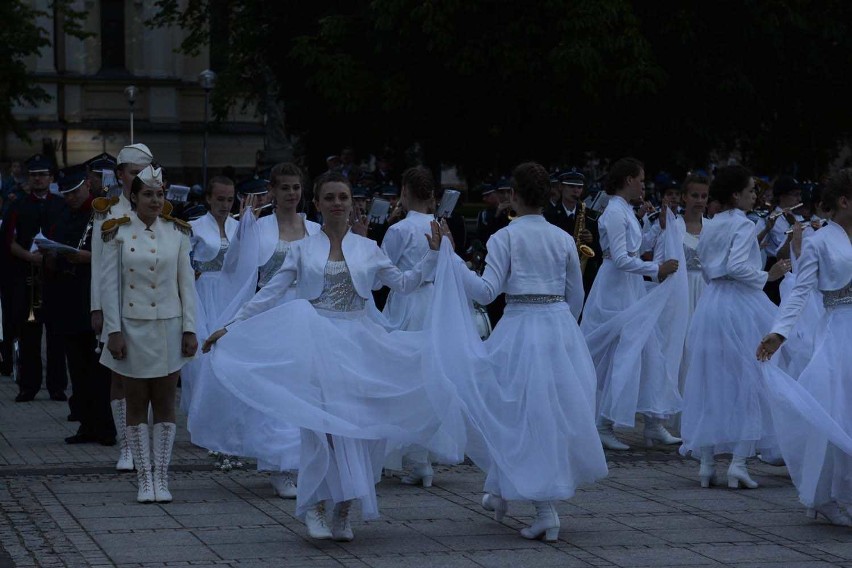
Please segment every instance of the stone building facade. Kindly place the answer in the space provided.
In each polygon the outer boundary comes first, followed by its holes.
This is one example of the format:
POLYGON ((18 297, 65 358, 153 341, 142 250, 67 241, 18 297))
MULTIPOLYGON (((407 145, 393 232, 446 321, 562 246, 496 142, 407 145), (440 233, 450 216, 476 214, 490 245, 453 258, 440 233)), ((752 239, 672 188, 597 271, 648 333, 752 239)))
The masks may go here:
MULTIPOLYGON (((59 167, 79 163, 104 150, 115 155, 122 146, 130 143, 130 105, 124 89, 133 84, 138 91, 134 105, 134 140, 148 145, 173 180, 191 183, 200 181, 203 146, 205 93, 199 84, 199 72, 209 68, 216 69, 207 52, 191 57, 175 52, 186 32, 177 28, 150 29, 143 23, 155 15, 154 0, 76 0, 74 8, 88 13, 83 28, 96 35, 83 41, 67 35, 53 18, 42 18, 39 25, 49 31, 51 46, 26 62, 32 76, 53 98, 50 102, 36 107, 18 107, 14 114, 25 123, 31 140, 26 142, 9 133, 0 139, 0 160, 23 159, 53 144, 59 167)), ((221 123, 209 122, 208 155, 209 172, 217 173, 225 166, 234 166, 240 173, 254 169, 257 154, 264 145, 263 118, 250 111, 243 113, 237 108, 221 123)), ((34 7, 52 13, 49 0, 28 0, 34 7)))

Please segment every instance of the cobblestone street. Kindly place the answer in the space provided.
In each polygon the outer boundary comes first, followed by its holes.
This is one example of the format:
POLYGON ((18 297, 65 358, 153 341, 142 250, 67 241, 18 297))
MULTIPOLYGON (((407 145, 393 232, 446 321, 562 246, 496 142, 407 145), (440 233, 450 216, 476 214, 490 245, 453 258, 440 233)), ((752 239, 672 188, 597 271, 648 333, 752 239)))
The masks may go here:
MULTIPOLYGON (((243 568, 291 566, 330 567, 454 567, 695 566, 784 567, 852 566, 852 531, 806 518, 784 469, 751 462, 750 466, 760 490, 700 489, 696 462, 679 457, 673 447, 609 454, 610 477, 559 506, 562 524, 559 543, 548 544, 524 540, 517 532, 534 512, 530 503, 513 505, 503 524, 495 523, 479 505, 483 476, 474 466, 437 467, 434 485, 430 490, 405 486, 396 479, 384 479, 377 489, 383 520, 354 524, 355 542, 341 543, 308 540, 302 523, 293 516, 295 502, 273 497, 267 475, 248 470, 217 472, 207 452, 190 444, 182 423, 175 449, 172 480, 173 504, 135 504, 135 474, 113 472, 115 449, 92 444, 67 446, 62 441, 77 425, 66 422, 67 404, 49 401, 43 391, 33 403, 13 404, 16 387, 5 377, 0 384, 0 568, 11 566, 210 566, 243 568)), ((638 446, 640 436, 628 434, 628 441, 638 446)))

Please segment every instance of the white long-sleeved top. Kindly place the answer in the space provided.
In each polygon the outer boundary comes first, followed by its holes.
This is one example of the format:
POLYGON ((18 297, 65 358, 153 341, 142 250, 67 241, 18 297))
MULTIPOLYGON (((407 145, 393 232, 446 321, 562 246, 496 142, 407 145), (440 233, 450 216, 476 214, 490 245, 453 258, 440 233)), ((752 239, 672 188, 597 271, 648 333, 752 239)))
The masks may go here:
POLYGON ((408 270, 415 266, 429 251, 429 245, 425 236, 431 233, 431 223, 434 219, 433 215, 421 213, 416 211, 409 211, 405 218, 389 227, 382 241, 382 248, 393 263, 402 270, 408 270))
POLYGON ((610 198, 605 210, 598 221, 601 247, 605 258, 610 258, 619 270, 651 277, 656 277, 659 271, 658 263, 642 261, 639 257, 643 243, 643 236, 641 227, 631 206, 622 197, 615 195, 610 198))
POLYGON ((713 222, 703 228, 698 248, 698 253, 704 276, 708 282, 714 279, 723 278, 739 281, 753 288, 762 289, 767 281, 768 273, 762 270, 763 263, 756 233, 757 229, 754 223, 748 219, 743 211, 738 209, 731 209, 716 214, 713 218, 713 222))
MULTIPOLYGON (((192 247, 192 259, 197 263, 208 262, 216 258, 220 251, 221 245, 221 236, 218 223, 210 212, 191 222, 192 232, 190 239, 192 247)), ((225 223, 225 238, 230 242, 233 238, 239 225, 238 221, 229 216, 225 223)))
POLYGON ((841 226, 831 220, 828 225, 817 231, 803 241, 801 257, 799 259, 795 286, 781 306, 772 329, 773 332, 788 338, 807 301, 811 292, 815 287, 825 294, 847 288, 852 282, 852 245, 849 236, 841 226))
POLYGON ((119 218, 128 215, 133 215, 130 201, 126 198, 122 192, 118 197, 118 202, 110 207, 102 219, 97 214, 93 221, 91 251, 91 273, 90 300, 91 304, 90 309, 93 312, 102 310, 102 261, 104 245, 102 238, 101 229, 105 220, 112 218, 119 218))
MULTIPOLYGON (((295 281, 298 299, 312 300, 318 298, 322 293, 325 282, 325 270, 330 250, 330 241, 324 232, 320 232, 293 243, 279 271, 236 315, 233 321, 242 321, 276 306, 280 298, 295 281)), ((342 250, 355 290, 361 298, 368 299, 377 280, 395 291, 409 294, 425 281, 433 279, 437 260, 437 251, 431 251, 412 269, 404 272, 398 269, 374 241, 348 232, 342 242, 342 250)))
POLYGON ((195 332, 195 301, 194 272, 190 263, 190 237, 177 229, 172 221, 158 217, 149 228, 134 213, 130 213, 130 222, 119 226, 116 235, 108 242, 104 243, 102 277, 104 328, 108 334, 122 331, 121 322, 123 318, 129 319, 152 320, 182 317, 183 332, 195 332))
POLYGON ((486 266, 481 278, 468 269, 462 271, 465 292, 470 298, 483 305, 490 303, 501 293, 509 295, 541 295, 564 296, 575 318, 579 318, 583 306, 584 294, 579 258, 575 241, 568 233, 546 221, 542 215, 525 215, 515 219, 490 237, 487 244, 486 266))

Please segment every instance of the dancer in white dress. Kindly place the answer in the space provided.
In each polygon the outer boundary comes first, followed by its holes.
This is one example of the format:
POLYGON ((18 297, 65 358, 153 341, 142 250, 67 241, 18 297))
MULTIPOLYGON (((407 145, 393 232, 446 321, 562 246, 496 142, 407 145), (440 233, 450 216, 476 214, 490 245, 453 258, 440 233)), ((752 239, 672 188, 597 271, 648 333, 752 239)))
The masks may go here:
POLYGON ((196 353, 194 276, 190 261, 190 225, 163 212, 165 201, 161 169, 149 165, 136 176, 129 192, 134 211, 119 219, 109 219, 102 224, 103 249, 102 282, 104 329, 108 336, 107 348, 99 361, 122 378, 127 400, 127 432, 137 473, 138 487, 137 502, 171 502, 167 476, 176 431, 175 416, 177 379, 180 369, 196 353), (153 412, 153 447, 149 438, 148 419, 149 404, 153 412), (153 467, 150 454, 153 448, 153 467))
MULTIPOLYGON (((223 293, 218 301, 222 307, 206 329, 205 337, 234 319, 237 312, 253 297, 256 290, 263 287, 281 267, 292 244, 321 230, 319 225, 308 220, 298 211, 303 199, 302 188, 303 173, 293 163, 278 163, 270 172, 269 192, 275 208, 273 214, 255 220, 256 209, 253 196, 247 197, 241 209, 240 228, 230 243, 219 288, 223 293)), ((189 411, 188 427, 194 443, 227 454, 257 458, 258 471, 270 471, 273 490, 278 497, 289 499, 296 497, 296 473, 298 469, 300 433, 297 427, 282 427, 278 421, 271 421, 252 408, 236 401, 213 413, 206 401, 220 399, 223 395, 216 381, 211 381, 198 388, 203 388, 202 400, 189 411), (229 424, 231 435, 225 439, 215 433, 218 429, 210 422, 229 424)), ((282 303, 296 298, 296 287, 292 286, 279 297, 282 303)), ((210 365, 210 357, 202 355, 199 362, 206 367, 210 365)), ((212 372, 208 367, 205 377, 212 372)))
POLYGON ((641 261, 638 256, 642 241, 641 228, 630 203, 642 197, 644 190, 644 167, 637 159, 625 158, 616 162, 610 170, 606 191, 612 196, 598 222, 604 259, 585 306, 581 326, 595 364, 598 383, 598 429, 601 442, 606 449, 625 450, 629 448, 615 437, 613 425, 634 427, 636 413, 645 415, 644 435, 647 446, 654 443, 673 444, 681 441, 664 429, 662 422, 680 411, 681 398, 678 392, 678 369, 686 321, 680 313, 686 310, 686 277, 672 278, 647 292, 643 275, 664 280, 678 270, 678 257, 683 258, 682 242, 677 244, 677 250, 667 249, 667 259, 660 263, 641 261), (665 310, 667 317, 665 331, 660 324, 665 310), (670 353, 663 351, 669 347, 673 349, 670 353))
POLYGON ((755 225, 744 214, 753 208, 756 197, 753 177, 747 169, 740 166, 728 166, 718 171, 711 185, 711 193, 724 207, 702 231, 698 249, 702 270, 709 283, 701 297, 690 327, 687 345, 690 357, 685 387, 681 432, 684 440, 680 453, 701 454, 700 478, 702 487, 708 487, 715 482, 715 454, 733 453, 727 476, 729 487, 757 488, 758 484, 749 477, 745 462, 756 450, 773 449, 776 444, 766 398, 759 385, 760 371, 749 346, 756 344, 775 316, 776 307, 762 290, 767 280, 778 280, 789 268, 789 260, 781 260, 768 272, 763 272, 755 225))
POLYGON ((582 309, 584 292, 576 243, 566 232, 546 221, 541 212, 550 192, 547 170, 535 163, 522 163, 513 172, 512 206, 517 218, 489 238, 485 270, 481 278, 459 261, 440 265, 436 280, 435 315, 442 323, 435 341, 467 407, 473 434, 466 452, 487 474, 483 504, 500 521, 507 511, 508 501, 533 500, 537 514, 531 526, 520 531, 524 538, 556 541, 560 525, 554 502, 572 497, 579 485, 593 482, 607 475, 606 461, 595 430, 595 370, 577 321, 582 309), (503 316, 486 342, 481 342, 469 316, 469 302, 463 303, 463 294, 485 306, 503 292, 508 302, 503 316))
MULTIPOLYGON (((811 300, 812 291, 821 291, 825 310, 822 326, 815 340, 816 346, 813 357, 799 377, 798 385, 807 391, 833 421, 832 427, 847 435, 852 433, 852 390, 849 379, 852 375, 852 245, 852 172, 848 169, 839 172, 830 179, 822 197, 823 207, 833 212, 833 220, 804 241, 794 289, 782 304, 771 331, 761 342, 757 351, 758 359, 767 361, 794 331, 800 316, 811 300)), ((840 448, 820 430, 795 417, 779 416, 776 425, 782 453, 802 503, 809 507, 809 516, 822 515, 835 525, 852 526, 852 519, 844 507, 852 502, 852 456, 847 445, 845 451, 840 448)))
MULTIPOLYGON (((706 284, 701 268, 701 264, 698 252, 699 238, 704 226, 713 221, 704 217, 709 195, 709 180, 703 175, 691 175, 686 178, 682 186, 681 195, 684 208, 683 216, 677 219, 678 223, 682 225, 684 233, 684 246, 689 294, 688 311, 688 321, 690 322, 706 284)), ((682 396, 684 390, 685 380, 688 368, 688 352, 685 341, 679 374, 679 390, 682 396)), ((678 426, 680 421, 678 416, 678 426)))
MULTIPOLYGON (((222 176, 215 176, 209 182, 205 194, 205 199, 208 210, 206 214, 191 222, 192 265, 196 275, 195 286, 197 294, 196 301, 196 328, 198 336, 204 338, 218 328, 218 316, 224 307, 219 292, 222 270, 229 245, 236 233, 238 221, 230 216, 235 197, 234 183, 229 178, 222 176)), ((193 385, 200 378, 201 358, 188 362, 183 369, 181 375, 181 410, 187 414, 190 407, 193 385)))
MULTIPOLYGON (((429 243, 423 239, 423 235, 429 233, 433 221, 435 184, 432 172, 421 166, 408 169, 402 174, 402 189, 399 203, 407 212, 405 218, 389 227, 382 241, 382 248, 392 262, 402 271, 411 270, 429 251, 429 243)), ((390 328, 407 331, 420 331, 425 327, 433 300, 434 286, 432 281, 425 281, 418 289, 407 295, 390 291, 383 312, 390 328)), ((401 480, 402 484, 431 486, 434 472, 427 452, 422 448, 406 448, 391 452, 385 464, 386 469, 399 469, 406 465, 408 470, 401 480)))
MULTIPOLYGON (((397 291, 412 292, 433 276, 437 253, 431 250, 412 270, 401 272, 374 242, 350 232, 348 223, 352 209, 352 195, 348 180, 336 173, 326 173, 316 183, 315 200, 324 220, 323 231, 293 244, 281 268, 268 284, 237 315, 236 322, 213 334, 205 343, 206 350, 219 341, 213 355, 214 378, 233 396, 272 419, 299 426, 302 431, 297 505, 297 514, 304 517, 310 537, 352 540, 349 512, 352 501, 360 499, 363 519, 377 518, 378 510, 374 484, 379 480, 386 445, 420 444, 442 459, 461 460, 465 439, 461 406, 452 384, 430 371, 437 358, 426 347, 422 333, 388 332, 372 318, 371 288, 378 281, 397 291), (279 299, 295 281, 298 299, 280 305, 279 299), (334 503, 331 528, 326 524, 325 502, 334 503)), ((431 249, 437 249, 442 236, 436 223, 428 237, 431 249)))

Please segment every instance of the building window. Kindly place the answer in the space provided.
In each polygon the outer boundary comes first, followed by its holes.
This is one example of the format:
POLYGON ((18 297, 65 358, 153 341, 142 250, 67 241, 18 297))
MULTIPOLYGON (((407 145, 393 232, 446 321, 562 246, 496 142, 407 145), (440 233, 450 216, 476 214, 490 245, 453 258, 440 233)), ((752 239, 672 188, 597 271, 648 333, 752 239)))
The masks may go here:
POLYGON ((126 70, 125 63, 125 17, 124 0, 101 0, 100 4, 101 8, 101 71, 121 71, 126 70))

